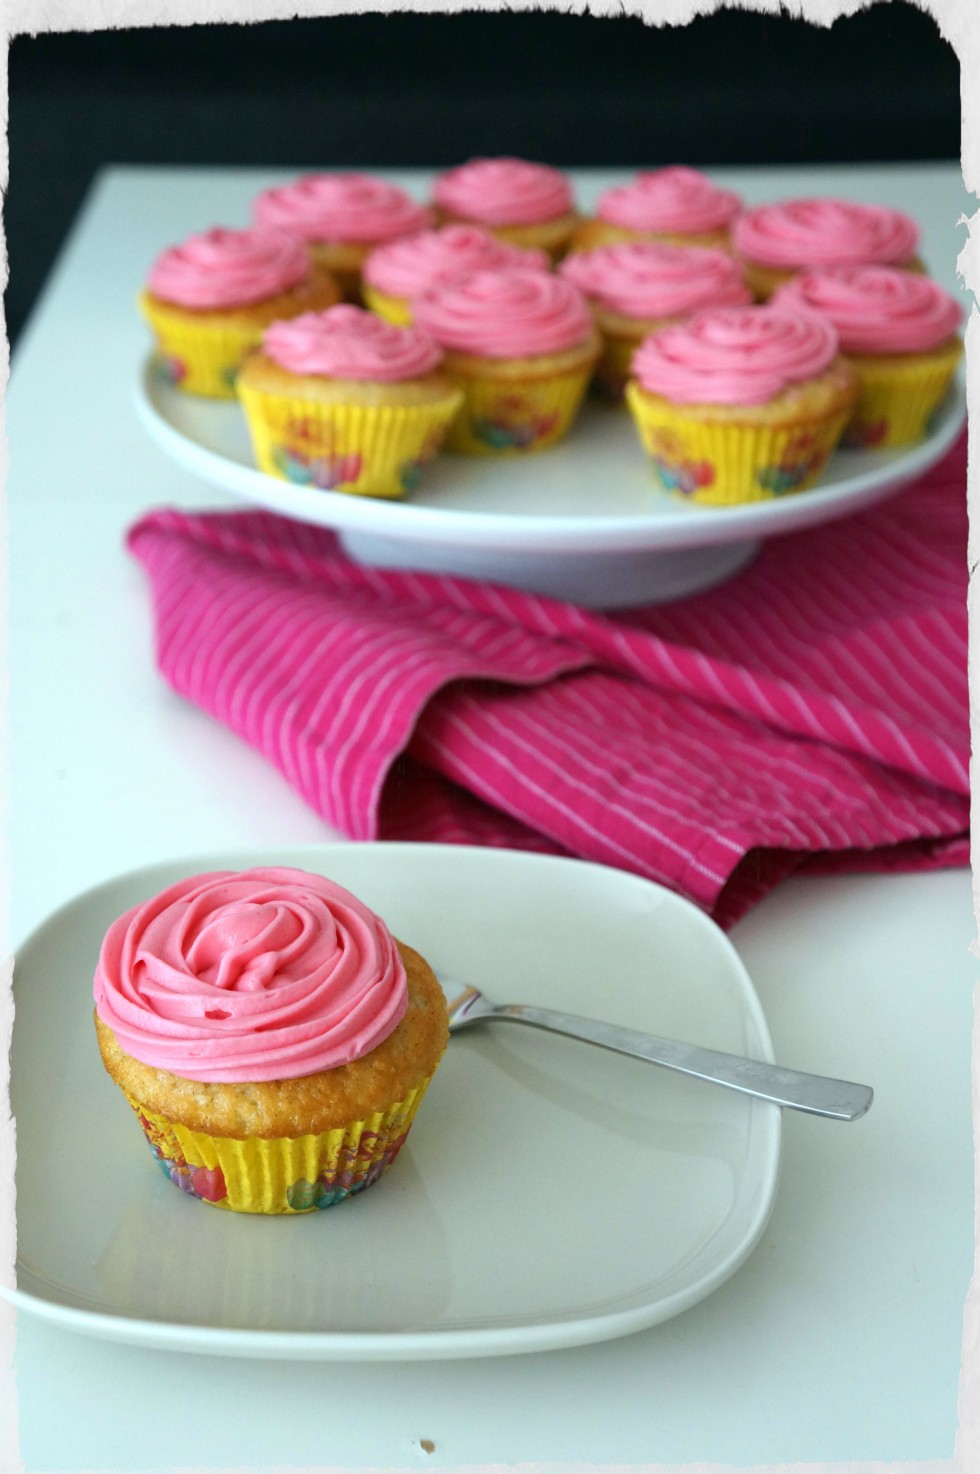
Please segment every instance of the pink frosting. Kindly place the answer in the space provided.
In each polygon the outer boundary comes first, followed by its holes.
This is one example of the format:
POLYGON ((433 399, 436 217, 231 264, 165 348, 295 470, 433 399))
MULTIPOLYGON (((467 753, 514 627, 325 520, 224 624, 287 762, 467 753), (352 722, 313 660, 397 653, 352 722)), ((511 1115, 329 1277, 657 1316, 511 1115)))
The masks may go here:
POLYGON ((593 331, 590 311, 583 295, 570 281, 542 270, 516 268, 475 273, 457 282, 428 290, 415 300, 413 311, 416 324, 445 348, 492 358, 510 358, 559 352, 586 341, 593 331))
POLYGON ((324 173, 305 176, 291 184, 265 191, 254 201, 253 212, 256 223, 289 231, 310 241, 340 243, 372 243, 388 240, 424 229, 430 219, 427 208, 417 203, 402 189, 386 181, 362 173, 324 173))
POLYGON ((407 1008, 407 977, 392 936, 381 920, 347 891, 321 876, 290 868, 262 868, 241 872, 213 872, 186 879, 124 914, 109 928, 103 943, 93 983, 97 1012, 126 1052, 141 1062, 188 1079, 218 1083, 290 1079, 343 1065, 370 1052, 394 1030, 407 1008))
POLYGON ((560 266, 560 273, 603 307, 620 314, 640 318, 681 317, 712 306, 738 306, 748 304, 752 297, 743 279, 741 268, 731 255, 721 250, 643 242, 629 242, 599 247, 567 257, 560 266))
POLYGON ((737 194, 720 188, 699 171, 683 166, 672 166, 658 170, 641 172, 631 183, 612 188, 599 197, 597 215, 609 223, 640 231, 672 233, 700 233, 728 228, 741 209, 742 201, 737 194))
POLYGON ((438 229, 424 232, 378 247, 365 262, 363 277, 375 289, 392 297, 411 300, 429 287, 450 282, 469 272, 515 266, 528 266, 548 270, 550 260, 544 251, 511 246, 501 241, 479 226, 467 224, 452 224, 438 229))
POLYGON ((747 211, 735 224, 732 239, 736 250, 747 259, 779 270, 867 263, 902 264, 913 258, 919 242, 919 227, 910 216, 894 209, 830 198, 811 198, 769 204, 747 211))
POLYGON ((823 313, 834 324, 844 352, 880 354, 924 352, 944 342, 956 332, 963 318, 962 308, 943 288, 926 276, 886 266, 852 266, 800 273, 778 290, 773 299, 774 303, 803 307, 823 313))
POLYGON ((295 286, 310 273, 308 250, 301 242, 279 232, 262 229, 236 229, 214 228, 165 251, 155 260, 146 282, 150 291, 160 299, 191 309, 219 309, 244 305, 272 297, 295 286))
POLYGON ((833 361, 838 349, 837 334, 829 321, 815 313, 770 305, 739 308, 723 308, 702 312, 684 322, 662 328, 645 339, 633 356, 633 373, 643 388, 679 403, 754 405, 767 403, 792 384, 818 376, 833 361))
POLYGON ((440 175, 435 181, 433 194, 435 202, 449 214, 494 226, 542 222, 565 215, 573 209, 573 200, 570 186, 564 175, 553 167, 509 157, 476 159, 440 175))
POLYGON ((290 372, 300 375, 320 375, 344 379, 393 382, 424 376, 437 367, 442 358, 442 351, 428 335, 415 328, 394 326, 372 313, 351 305, 341 304, 322 312, 312 312, 274 323, 265 332, 262 347, 268 357, 290 372))

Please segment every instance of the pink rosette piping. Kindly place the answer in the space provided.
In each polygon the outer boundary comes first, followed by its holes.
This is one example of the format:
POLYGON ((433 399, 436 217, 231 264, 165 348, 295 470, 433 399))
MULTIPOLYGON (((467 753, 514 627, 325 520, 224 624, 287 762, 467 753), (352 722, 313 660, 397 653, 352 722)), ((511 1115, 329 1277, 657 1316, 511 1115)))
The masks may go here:
POLYGON ((677 403, 751 405, 765 404, 791 385, 820 375, 838 353, 837 333, 830 322, 816 313, 769 305, 740 308, 724 308, 702 312, 682 323, 668 326, 648 336, 633 355, 633 372, 641 387, 677 403))
POLYGON ((772 298, 774 304, 794 305, 822 313, 835 325, 843 352, 878 354, 898 354, 928 351, 953 337, 962 322, 963 310, 953 297, 933 280, 920 274, 884 266, 854 266, 801 273, 783 285, 772 298))
POLYGON ((565 278, 535 269, 517 268, 477 273, 445 286, 430 289, 415 300, 413 311, 416 324, 444 348, 494 358, 516 358, 560 352, 587 340, 592 332, 591 314, 583 294, 565 278))
POLYGON ((629 317, 650 318, 686 316, 710 307, 747 305, 752 299, 738 262, 725 251, 639 241, 603 246, 565 258, 558 272, 601 306, 629 317))
POLYGON ((902 264, 914 257, 919 241, 919 227, 910 216, 894 209, 830 198, 809 198, 763 205, 744 213, 734 225, 732 240, 737 253, 761 265, 781 269, 859 264, 902 264))
POLYGON ((291 184, 270 189, 258 196, 252 209, 256 223, 288 231, 310 241, 325 243, 374 243, 417 232, 430 224, 429 210, 415 201, 402 189, 386 181, 361 173, 309 174, 291 184))
POLYGON ((611 188, 601 195, 597 205, 597 215, 606 222, 634 230, 670 233, 700 233, 728 228, 742 208, 741 198, 732 191, 721 189, 701 172, 685 166, 671 166, 664 169, 640 172, 631 183, 611 188))
POLYGON ((509 157, 476 159, 439 175, 434 184, 433 197, 437 205, 451 215, 495 226, 543 222, 560 217, 574 209, 570 184, 560 171, 550 166, 509 157))
POLYGON ((516 247, 501 241, 479 226, 467 224, 454 224, 401 239, 379 247, 368 257, 363 269, 363 279, 378 291, 396 298, 411 300, 430 287, 454 281, 464 274, 478 270, 522 266, 548 270, 549 258, 543 250, 516 247))
POLYGON ((290 1079, 343 1065, 367 1054, 392 1032, 407 1009, 407 979, 395 942, 382 921, 350 893, 326 879, 297 869, 274 867, 238 872, 211 872, 184 880, 124 914, 110 928, 103 942, 93 984, 97 1013, 129 1055, 145 1064, 188 1079, 220 1083, 290 1079))
POLYGON ((230 308, 268 299, 294 287, 310 273, 310 261, 306 247, 299 241, 283 233, 262 229, 229 229, 217 227, 164 251, 154 262, 147 279, 147 287, 156 297, 179 306, 200 310, 230 308))
POLYGON ((393 382, 424 376, 437 367, 443 356, 440 347, 422 331, 411 327, 398 327, 363 309, 348 304, 340 304, 323 312, 312 312, 272 324, 265 333, 262 346, 267 356, 287 371, 299 375, 319 375, 342 379, 393 382))

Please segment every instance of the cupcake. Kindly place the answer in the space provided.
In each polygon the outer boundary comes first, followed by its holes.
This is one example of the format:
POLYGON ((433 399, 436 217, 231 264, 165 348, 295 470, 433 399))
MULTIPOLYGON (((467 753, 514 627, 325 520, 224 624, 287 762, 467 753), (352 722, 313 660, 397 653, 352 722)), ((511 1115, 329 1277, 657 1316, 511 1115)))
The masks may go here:
POLYGON ((480 225, 505 242, 516 246, 543 249, 555 260, 565 251, 578 221, 571 188, 565 174, 550 166, 509 157, 475 159, 439 175, 434 183, 433 198, 437 218, 444 223, 459 222, 480 225))
POLYGON ((964 349, 957 332, 964 313, 954 298, 929 277, 885 266, 852 266, 798 274, 776 292, 772 302, 820 311, 832 322, 838 334, 841 351, 857 372, 861 394, 843 436, 843 444, 855 447, 882 447, 912 444, 927 435, 931 416, 945 394, 964 349))
POLYGON ((585 296, 569 281, 539 269, 513 268, 475 273, 447 286, 431 288, 415 300, 414 321, 446 350, 442 366, 464 392, 464 404, 447 437, 448 447, 471 454, 509 454, 542 450, 562 438, 571 427, 601 349, 585 296))
POLYGON ((124 1092, 166 1177, 188 1194, 231 1211, 285 1214, 330 1206, 376 1182, 397 1156, 448 1039, 447 1010, 439 983, 420 955, 393 939, 384 922, 347 891, 321 876, 293 868, 207 873, 183 880, 127 912, 110 926, 102 945, 94 980, 96 1032, 105 1069, 124 1092))
POLYGON ((741 198, 734 192, 720 188, 701 172, 685 166, 671 166, 661 169, 641 172, 629 183, 611 188, 600 195, 594 216, 582 221, 574 233, 571 249, 575 251, 589 250, 599 246, 634 240, 655 241, 671 244, 727 248, 733 223, 742 208, 741 198))
POLYGON ((210 397, 235 398, 235 377, 245 355, 258 343, 270 322, 330 307, 341 297, 334 277, 313 262, 304 244, 277 231, 214 228, 164 251, 153 264, 138 304, 154 335, 162 371, 183 390, 210 397))
POLYGON ((430 287, 445 284, 473 271, 516 266, 529 266, 547 270, 551 260, 543 250, 510 246, 481 227, 459 223, 424 232, 379 247, 370 254, 364 263, 362 288, 366 305, 390 321, 403 326, 412 321, 412 300, 430 287))
POLYGON ((762 500, 803 489, 814 482, 837 443, 857 399, 857 375, 839 354, 836 330, 826 318, 796 309, 766 305, 710 310, 651 334, 635 352, 626 398, 661 486, 695 501, 721 505, 762 500))
POLYGON ((752 299, 737 262, 723 250, 635 241, 604 246, 567 256, 559 268, 560 274, 580 289, 588 299, 603 340, 603 350, 592 381, 601 394, 612 400, 621 400, 636 346, 651 332, 710 307, 747 305, 752 299))
POLYGON ((920 232, 913 218, 895 209, 830 198, 808 198, 763 205, 743 213, 733 227, 732 242, 754 295, 764 301, 784 282, 801 270, 867 264, 920 268, 916 254, 920 232))
POLYGON ((253 216, 258 225, 282 229, 307 242, 315 258, 336 276, 348 300, 359 301, 361 269, 366 256, 379 244, 421 231, 431 223, 430 212, 396 185, 364 173, 320 173, 307 175, 290 184, 265 191, 254 201, 253 216))
POLYGON ((259 469, 298 485, 387 498, 396 498, 416 487, 425 466, 437 452, 462 402, 462 393, 440 368, 443 352, 430 337, 412 327, 398 327, 361 308, 343 303, 326 311, 271 325, 259 350, 249 356, 239 376, 238 389, 259 469))

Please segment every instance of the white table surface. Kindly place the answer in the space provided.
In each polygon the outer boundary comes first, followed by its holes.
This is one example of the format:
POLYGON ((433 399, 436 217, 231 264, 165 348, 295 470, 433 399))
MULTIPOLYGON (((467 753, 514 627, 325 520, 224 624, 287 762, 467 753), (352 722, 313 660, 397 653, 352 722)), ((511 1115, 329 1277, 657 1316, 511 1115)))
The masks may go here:
MULTIPOLYGON (((845 1127, 786 1112, 781 1184, 769 1230, 745 1267, 708 1300, 668 1324, 618 1341, 556 1353, 452 1363, 350 1365, 252 1362, 147 1351, 86 1339, 17 1313, 14 1362, 20 1454, 28 1470, 311 1467, 420 1467, 526 1463, 758 1464, 947 1459, 955 1446, 964 1303, 974 1255, 970 1060, 975 923, 968 871, 789 882, 732 932, 766 1009, 777 1052, 788 1063, 873 1083, 877 1101, 865 1120, 845 1127)), ((173 466, 139 428, 130 399, 146 336, 132 303, 151 257, 166 244, 215 223, 242 224, 256 190, 296 171, 109 169, 95 187, 16 352, 8 404, 11 938, 15 943, 73 894, 131 867, 220 847, 271 846, 336 838, 265 761, 209 718, 172 695, 154 672, 148 589, 121 545, 125 526, 151 505, 230 506, 227 499, 173 466)), ((923 256, 951 290, 971 202, 953 165, 712 172, 754 201, 801 193, 839 193, 907 208, 924 224, 923 256)), ((614 176, 583 172, 579 192, 586 205, 614 176)), ((425 175, 387 173, 421 192, 425 175)))

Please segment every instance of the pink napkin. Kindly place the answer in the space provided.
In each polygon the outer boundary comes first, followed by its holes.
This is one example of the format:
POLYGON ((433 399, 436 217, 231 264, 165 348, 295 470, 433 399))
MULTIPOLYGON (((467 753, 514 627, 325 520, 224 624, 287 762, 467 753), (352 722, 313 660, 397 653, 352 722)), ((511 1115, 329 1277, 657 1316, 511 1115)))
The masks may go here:
POLYGON ((129 532, 128 545, 149 576, 155 606, 158 666, 171 686, 258 748, 327 822, 350 836, 484 844, 576 855, 640 873, 686 895, 727 927, 790 872, 928 868, 969 863, 966 435, 939 466, 903 493, 861 515, 770 541, 747 571, 721 587, 670 605, 607 614, 460 578, 364 568, 344 557, 332 533, 260 512, 149 512, 129 532))

